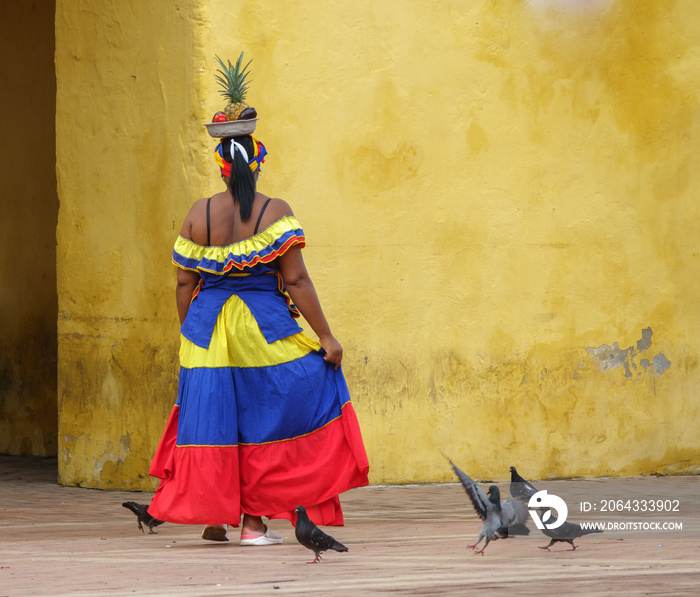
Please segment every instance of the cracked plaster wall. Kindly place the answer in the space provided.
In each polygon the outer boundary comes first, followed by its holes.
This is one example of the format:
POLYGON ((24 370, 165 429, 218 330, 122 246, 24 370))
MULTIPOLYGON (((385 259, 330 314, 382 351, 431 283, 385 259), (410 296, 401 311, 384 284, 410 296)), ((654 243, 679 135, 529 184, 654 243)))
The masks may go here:
POLYGON ((635 374, 639 376, 646 372, 661 377, 671 364, 664 354, 660 352, 651 358, 639 358, 653 345, 651 340, 653 333, 651 328, 647 328, 642 331, 642 338, 636 342, 636 349, 631 346, 625 349, 621 349, 616 341, 612 346, 604 344, 596 348, 587 348, 587 352, 593 361, 603 372, 621 367, 625 370, 625 377, 631 378, 635 374))

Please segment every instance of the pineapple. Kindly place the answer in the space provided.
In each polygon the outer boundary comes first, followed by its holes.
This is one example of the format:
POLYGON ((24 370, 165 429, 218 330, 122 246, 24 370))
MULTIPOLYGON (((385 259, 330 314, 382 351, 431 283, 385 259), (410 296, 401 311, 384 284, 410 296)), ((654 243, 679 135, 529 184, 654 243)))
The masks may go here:
POLYGON ((234 66, 228 60, 228 66, 217 56, 215 56, 222 68, 216 72, 221 73, 215 77, 222 87, 219 92, 229 101, 224 109, 224 113, 228 121, 234 121, 239 119, 241 115, 249 106, 245 101, 245 96, 247 91, 248 85, 246 78, 249 74, 247 70, 252 60, 245 67, 241 68, 243 56, 243 51, 234 66))

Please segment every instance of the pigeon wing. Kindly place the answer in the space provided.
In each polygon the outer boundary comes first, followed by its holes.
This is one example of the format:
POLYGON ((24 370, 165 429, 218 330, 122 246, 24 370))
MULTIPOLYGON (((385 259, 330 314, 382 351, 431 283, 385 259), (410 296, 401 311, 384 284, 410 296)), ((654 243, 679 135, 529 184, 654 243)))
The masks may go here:
MULTIPOLYGON (((566 540, 567 539, 574 539, 580 536, 581 526, 571 523, 564 522, 562 525, 554 529, 544 528, 545 534, 553 538, 566 540)), ((553 516, 551 520, 547 522, 551 524, 556 521, 553 516)))
POLYGON ((519 499, 506 499, 501 502, 501 520, 504 525, 509 526, 525 524, 529 518, 528 509, 525 503, 519 499))
MULTIPOLYGON (((564 522, 561 526, 551 529, 545 527, 542 531, 545 535, 553 539, 564 541, 572 540, 590 533, 603 532, 601 529, 584 529, 579 525, 574 523, 564 522)), ((556 518, 552 517, 548 522, 551 523, 556 522, 556 518)))
POLYGON ((477 514, 481 520, 485 521, 490 511, 494 510, 493 507, 486 494, 471 478, 458 468, 451 460, 450 463, 469 497, 477 514))
POLYGON ((297 520, 297 523, 295 529, 295 535, 299 543, 303 546, 311 550, 315 550, 315 544, 312 538, 315 530, 319 530, 308 518, 304 518, 300 515, 297 520))
POLYGON ((337 541, 331 536, 316 527, 312 531, 310 541, 313 546, 313 550, 318 553, 332 549, 336 551, 348 551, 348 549, 337 541))

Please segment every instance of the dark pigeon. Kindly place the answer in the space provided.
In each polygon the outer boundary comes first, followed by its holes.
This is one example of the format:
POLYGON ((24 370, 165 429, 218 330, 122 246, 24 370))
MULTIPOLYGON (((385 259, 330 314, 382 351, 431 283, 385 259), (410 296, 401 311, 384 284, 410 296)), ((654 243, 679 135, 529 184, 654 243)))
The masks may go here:
POLYGON ((514 535, 527 535, 530 531, 525 522, 528 518, 528 511, 524 502, 518 499, 507 499, 501 502, 499 488, 494 485, 490 486, 487 494, 467 475, 448 459, 469 497, 478 516, 483 522, 481 531, 475 544, 467 546, 475 550, 482 539, 486 539, 484 547, 475 552, 482 555, 490 541, 508 537, 514 535))
POLYGON ((311 563, 317 563, 321 558, 321 553, 328 550, 334 550, 340 552, 349 552, 348 548, 337 541, 331 536, 326 534, 315 525, 309 518, 304 507, 300 505, 295 510, 297 517, 295 531, 295 535, 299 543, 303 546, 314 552, 315 558, 311 563))
POLYGON ((148 506, 131 501, 122 503, 122 506, 132 511, 137 516, 138 526, 144 533, 143 524, 148 526, 150 534, 155 534, 153 528, 164 523, 165 522, 155 518, 148 513, 148 506))
POLYGON ((522 499, 527 503, 529 500, 537 491, 534 486, 519 475, 514 465, 510 467, 511 474, 510 493, 513 498, 522 499))

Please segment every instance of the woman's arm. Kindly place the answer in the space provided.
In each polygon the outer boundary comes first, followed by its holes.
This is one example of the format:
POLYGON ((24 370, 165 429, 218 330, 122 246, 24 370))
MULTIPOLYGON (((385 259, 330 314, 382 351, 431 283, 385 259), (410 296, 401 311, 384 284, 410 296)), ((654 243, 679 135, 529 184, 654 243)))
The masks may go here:
POLYGON ((188 270, 178 268, 177 273, 176 298, 177 307, 181 327, 184 322, 191 302, 193 292, 199 282, 200 277, 198 273, 188 270))
POLYGON ((287 291, 295 305, 318 336, 321 345, 326 353, 323 359, 334 364, 336 370, 341 365, 343 348, 331 333, 330 328, 324 315, 314 287, 304 263, 300 247, 294 246, 279 258, 280 271, 287 291))
MULTIPOLYGON (((188 312, 194 290, 199 283, 200 277, 198 273, 190 270, 185 270, 178 267, 177 273, 176 300, 177 308, 181 327, 188 312)), ((182 237, 192 241, 192 232, 193 222, 198 210, 201 211, 201 207, 205 201, 203 198, 194 203, 183 222, 180 233, 182 237)))

